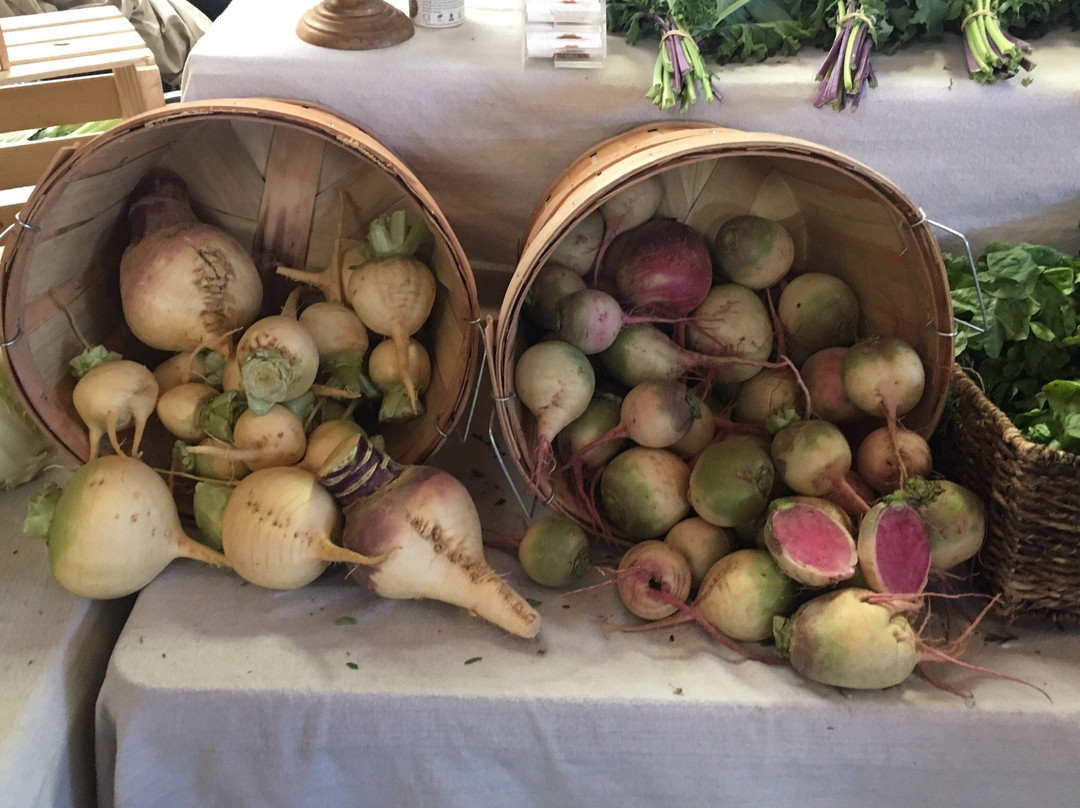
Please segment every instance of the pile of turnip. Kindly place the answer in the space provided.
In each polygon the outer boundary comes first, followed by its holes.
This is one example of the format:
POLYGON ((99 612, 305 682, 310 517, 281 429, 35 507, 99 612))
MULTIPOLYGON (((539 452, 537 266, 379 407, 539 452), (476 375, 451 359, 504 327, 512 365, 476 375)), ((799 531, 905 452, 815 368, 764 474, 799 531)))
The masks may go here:
POLYGON ((484 563, 478 512, 460 481, 427 465, 400 465, 385 452, 378 428, 422 416, 433 369, 423 333, 436 298, 436 275, 417 256, 428 232, 422 219, 410 222, 402 209, 374 218, 364 244, 345 248, 339 233, 330 267, 318 272, 280 267, 278 273, 298 282, 280 310, 267 311, 262 279, 253 260, 230 233, 196 219, 183 180, 174 173, 154 171, 137 186, 130 203, 131 240, 118 265, 122 310, 132 334, 163 358, 149 366, 86 342, 71 321, 87 350, 72 360, 74 408, 85 424, 90 447, 88 459, 63 490, 53 483, 33 498, 24 528, 27 535, 47 540, 55 578, 71 592, 93 598, 118 598, 146 586, 173 558, 186 557, 231 569, 244 580, 269 589, 294 589, 314 581, 333 562, 350 566, 350 577, 386 597, 431 598, 455 604, 515 634, 532 638, 540 627, 538 614, 484 563), (171 468, 153 468, 142 460, 142 443, 150 425, 174 439, 171 468), (182 527, 179 502, 189 496, 194 527, 182 527))
POLYGON ((714 223, 707 235, 662 214, 663 200, 654 177, 623 189, 573 231, 570 246, 557 245, 538 272, 522 307, 522 346, 514 371, 514 392, 526 411, 527 465, 532 483, 558 492, 553 506, 624 557, 615 578, 626 609, 652 626, 693 620, 730 648, 765 661, 785 661, 810 679, 842 687, 879 688, 901 683, 920 661, 944 657, 907 622, 905 613, 924 607, 946 570, 970 560, 982 546, 984 506, 971 492, 935 474, 929 445, 903 421, 926 395, 924 362, 913 346, 892 334, 867 332, 857 291, 840 277, 801 258, 784 223, 748 213, 714 223), (771 654, 744 643, 776 644, 771 654))

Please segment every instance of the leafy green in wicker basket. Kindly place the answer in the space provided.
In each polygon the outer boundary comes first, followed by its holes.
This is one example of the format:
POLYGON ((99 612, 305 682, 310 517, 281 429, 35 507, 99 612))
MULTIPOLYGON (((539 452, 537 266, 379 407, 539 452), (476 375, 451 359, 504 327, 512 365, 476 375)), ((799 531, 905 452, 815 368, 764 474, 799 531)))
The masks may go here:
MULTIPOLYGON (((1022 243, 1015 245, 992 243, 975 262, 987 316, 987 327, 983 333, 962 327, 956 339, 956 363, 977 373, 988 398, 1012 419, 1028 440, 1069 451, 1080 451, 1080 289, 1080 261, 1050 247, 1022 243)), ((944 256, 956 318, 975 323, 981 322, 979 297, 966 257, 944 256)))

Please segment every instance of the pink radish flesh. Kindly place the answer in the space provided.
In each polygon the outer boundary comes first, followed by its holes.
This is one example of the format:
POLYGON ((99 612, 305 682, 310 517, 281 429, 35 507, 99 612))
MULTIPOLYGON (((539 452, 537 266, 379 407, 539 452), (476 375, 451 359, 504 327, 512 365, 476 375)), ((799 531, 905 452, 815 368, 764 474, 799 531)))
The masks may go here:
POLYGON ((930 544, 925 524, 915 508, 910 506, 879 503, 864 517, 859 529, 858 550, 860 565, 870 588, 880 592, 903 594, 919 593, 925 587, 930 567, 930 544))
POLYGON ((782 570, 796 580, 811 586, 824 586, 845 580, 853 576, 858 559, 854 540, 842 526, 817 507, 803 504, 795 504, 776 508, 768 518, 766 542, 782 570))

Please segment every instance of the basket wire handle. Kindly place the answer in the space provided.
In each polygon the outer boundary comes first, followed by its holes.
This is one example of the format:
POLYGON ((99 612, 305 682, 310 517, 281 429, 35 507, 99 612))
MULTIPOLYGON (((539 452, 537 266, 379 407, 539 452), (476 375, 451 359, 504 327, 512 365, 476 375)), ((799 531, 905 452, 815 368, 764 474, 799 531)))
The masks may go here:
POLYGON ((988 327, 988 317, 974 256, 968 239, 963 233, 927 217, 924 211, 920 207, 919 211, 921 218, 912 224, 912 228, 924 223, 937 228, 955 236, 961 240, 964 246, 973 279, 981 314, 982 326, 954 317, 954 331, 947 333, 938 332, 939 336, 948 337, 954 337, 958 335, 958 330, 955 326, 962 325, 979 333, 984 333, 988 327))
MULTIPOLYGON (((496 460, 513 495, 525 517, 530 521, 533 517, 540 497, 533 495, 531 505, 527 505, 505 461, 504 453, 495 434, 496 411, 493 409, 490 415, 487 433, 488 442, 496 460)), ((491 335, 494 325, 494 318, 488 315, 481 329, 484 346, 485 356, 492 364, 489 373, 491 381, 493 403, 506 403, 515 397, 514 391, 506 395, 499 387, 498 376, 495 371, 491 335)), ((555 495, 554 490, 543 504, 547 506, 553 502, 555 495)))
MULTIPOLYGON (((478 327, 480 333, 485 355, 481 357, 468 412, 465 423, 461 428, 460 442, 464 443, 467 441, 479 397, 479 392, 485 371, 487 344, 485 337, 482 318, 464 320, 467 325, 478 327)), ((448 439, 452 433, 445 430, 436 422, 434 426, 437 433, 444 439, 448 439)))

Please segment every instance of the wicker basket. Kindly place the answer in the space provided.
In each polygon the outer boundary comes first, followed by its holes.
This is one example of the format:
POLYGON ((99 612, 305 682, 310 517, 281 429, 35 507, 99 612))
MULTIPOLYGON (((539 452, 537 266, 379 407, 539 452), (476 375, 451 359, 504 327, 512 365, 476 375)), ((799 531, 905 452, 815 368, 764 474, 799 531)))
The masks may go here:
MULTIPOLYGON (((265 99, 227 99, 173 105, 134 117, 57 161, 31 194, 5 252, 6 280, 3 302, 3 327, 9 371, 30 413, 61 447, 80 461, 88 456, 86 432, 71 402, 72 379, 66 364, 82 347, 67 317, 68 312, 88 343, 103 343, 128 357, 153 363, 161 359, 136 342, 123 324, 118 288, 118 260, 128 241, 126 204, 133 187, 152 167, 172 168, 187 181, 198 217, 226 229, 251 250, 264 274, 268 314, 284 297, 283 279, 273 273, 278 262, 295 267, 326 268, 342 219, 344 190, 356 205, 356 215, 345 217, 345 236, 360 242, 375 215, 403 208, 411 219, 423 217, 432 236, 423 256, 435 273, 438 287, 433 313, 419 337, 432 354, 433 380, 425 396, 426 415, 391 427, 372 426, 385 437, 390 453, 402 462, 421 463, 437 451, 469 405, 480 359, 477 292, 467 258, 434 200, 405 164, 367 133, 328 110, 294 102, 265 99)), ((153 418, 142 446, 148 463, 168 466, 172 440, 153 418)))
POLYGON ((987 533, 977 561, 984 578, 1001 600, 996 610, 1005 619, 1027 614, 1074 621, 1080 618, 1080 455, 1054 450, 1026 440, 1005 413, 992 403, 968 374, 956 366, 952 377, 960 416, 944 423, 935 441, 935 457, 940 469, 951 479, 972 489, 983 499, 987 509, 987 533))
POLYGON ((612 533, 609 527, 597 525, 557 476, 537 480, 530 458, 534 421, 513 395, 513 369, 530 336, 520 316, 529 287, 560 240, 614 194, 647 177, 660 174, 666 198, 659 213, 690 224, 710 239, 725 218, 748 211, 782 221, 796 242, 796 266, 830 272, 844 279, 856 292, 862 312, 861 333, 898 336, 916 347, 924 361, 928 381, 923 399, 904 419, 905 425, 929 437, 939 420, 947 396, 952 360, 952 316, 948 285, 939 248, 921 211, 881 175, 837 152, 799 139, 691 123, 683 125, 647 125, 607 140, 577 159, 554 181, 535 209, 501 308, 495 335, 493 379, 497 413, 510 457, 543 501, 588 529, 612 533))

